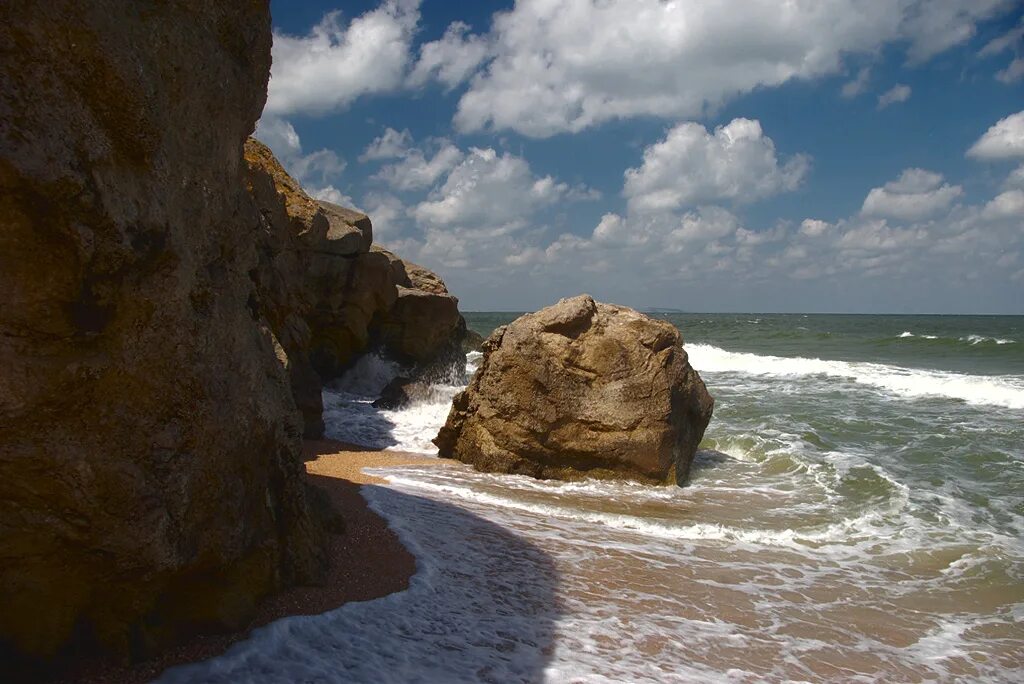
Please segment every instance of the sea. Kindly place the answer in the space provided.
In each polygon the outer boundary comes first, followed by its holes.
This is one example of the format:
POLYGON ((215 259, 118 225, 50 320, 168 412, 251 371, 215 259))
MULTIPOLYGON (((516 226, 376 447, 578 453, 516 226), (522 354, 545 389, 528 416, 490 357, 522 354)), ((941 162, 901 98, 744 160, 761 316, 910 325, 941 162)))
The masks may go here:
MULTIPOLYGON (((363 494, 418 559, 409 590, 313 616, 293 617, 268 625, 215 660, 167 671, 162 682, 846 682, 1024 682, 1024 317, 716 314, 658 314, 681 329, 690 359, 717 402, 687 487, 658 487, 602 481, 558 482, 476 472, 467 466, 375 469, 389 484, 364 486, 363 494)), ((403 368, 369 355, 325 393, 327 436, 372 447, 437 455, 431 441, 481 357, 476 351, 448 377, 438 378, 427 397, 399 411, 376 410, 369 403, 403 368)), ((510 313, 469 313, 468 326, 484 335, 518 316, 510 313)))

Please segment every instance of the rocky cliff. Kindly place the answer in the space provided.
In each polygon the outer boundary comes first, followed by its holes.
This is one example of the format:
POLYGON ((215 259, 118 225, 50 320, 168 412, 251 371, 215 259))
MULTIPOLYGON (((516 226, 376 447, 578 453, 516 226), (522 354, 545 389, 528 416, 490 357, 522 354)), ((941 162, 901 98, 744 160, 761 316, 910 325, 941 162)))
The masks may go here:
POLYGON ((262 220, 244 186, 243 146, 264 104, 270 60, 270 20, 267 2, 228 3, 186 0, 139 4, 114 0, 11 1, 0 4, 0 376, 0 661, 6 667, 97 651, 141 657, 193 630, 238 625, 259 598, 288 583, 315 581, 322 570, 321 532, 309 513, 301 472, 299 418, 266 321, 286 330, 253 282, 262 220))
POLYGON ((469 387, 456 397, 446 423, 435 440, 441 456, 461 460, 481 470, 529 475, 538 478, 618 477, 657 483, 685 483, 698 445, 711 418, 714 402, 697 372, 689 364, 679 331, 668 322, 656 320, 624 307, 596 302, 583 294, 526 316, 496 330, 485 342, 483 360, 469 387))
POLYGON ((303 415, 306 437, 316 437, 323 433, 321 383, 340 375, 360 355, 373 348, 405 363, 425 368, 458 353, 466 328, 458 309, 458 302, 438 276, 427 269, 404 260, 372 242, 372 225, 367 215, 309 197, 262 143, 252 138, 246 143, 247 187, 260 211, 259 266, 255 273, 261 309, 265 311, 278 345, 278 354, 289 375, 293 396, 303 415))

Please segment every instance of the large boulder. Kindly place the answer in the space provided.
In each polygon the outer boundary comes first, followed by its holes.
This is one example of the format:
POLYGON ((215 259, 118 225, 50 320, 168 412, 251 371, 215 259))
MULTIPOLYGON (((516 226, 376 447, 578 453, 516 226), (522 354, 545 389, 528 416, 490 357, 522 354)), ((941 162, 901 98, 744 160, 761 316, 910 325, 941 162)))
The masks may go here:
POLYGON ((249 272, 257 266, 256 239, 260 218, 243 185, 242 147, 264 104, 270 64, 271 27, 268 3, 172 0, 144 5, 120 0, 13 1, 0 3, 0 332, 0 671, 0 680, 9 681, 9 669, 87 652, 140 657, 197 630, 240 627, 259 598, 287 584, 317 580, 323 569, 322 532, 309 513, 302 475, 298 416, 249 272))
POLYGON ((484 471, 523 474, 539 478, 620 477, 655 483, 685 483, 698 445, 711 417, 714 402, 697 373, 689 364, 679 331, 667 322, 655 320, 624 307, 596 302, 583 294, 521 318, 495 331, 485 343, 482 363, 467 389, 457 396, 446 423, 435 440, 442 457, 458 459, 484 471))

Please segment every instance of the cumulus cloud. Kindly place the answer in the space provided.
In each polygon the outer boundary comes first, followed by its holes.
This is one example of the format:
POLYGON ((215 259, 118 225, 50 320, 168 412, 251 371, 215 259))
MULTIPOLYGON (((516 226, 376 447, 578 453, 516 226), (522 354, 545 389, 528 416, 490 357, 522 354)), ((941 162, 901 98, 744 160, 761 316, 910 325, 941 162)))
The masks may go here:
POLYGON ((282 116, 297 112, 320 113, 345 108, 358 96, 394 91, 403 85, 411 58, 410 53, 415 31, 419 18, 419 0, 389 0, 345 24, 339 11, 328 12, 306 36, 292 36, 275 31, 273 46, 273 64, 265 113, 282 116))
POLYGON ((419 59, 408 77, 409 85, 420 86, 431 80, 436 80, 450 89, 469 79, 488 55, 489 49, 487 41, 484 37, 469 34, 470 27, 463 22, 457 21, 449 25, 441 39, 423 44, 420 49, 419 59))
POLYGON ((1003 189, 1024 189, 1024 164, 1021 164, 1008 175, 1003 184, 1003 189))
POLYGON ((871 189, 863 203, 861 213, 866 216, 876 216, 912 220, 919 220, 948 209, 955 200, 962 196, 963 188, 943 182, 943 177, 939 174, 916 168, 903 170, 899 178, 880 187, 871 189))
POLYGON ((989 41, 978 53, 980 57, 988 57, 1013 49, 1024 40, 1024 18, 1017 25, 1006 32, 989 41))
POLYGON ((686 0, 520 0, 513 9, 495 15, 490 38, 493 60, 474 78, 459 104, 454 122, 460 130, 511 129, 536 138, 577 131, 608 120, 649 115, 670 118, 699 117, 737 95, 799 79, 811 79, 842 71, 844 57, 853 54, 875 54, 885 43, 906 42, 910 61, 919 62, 972 37, 976 24, 1008 9, 1007 0, 896 0, 866 4, 857 0, 824 0, 808 3, 779 3, 773 0, 749 0, 738 13, 733 3, 686 0))
POLYGON ((984 208, 982 214, 987 218, 1000 218, 1019 217, 1024 219, 1024 190, 1015 189, 1006 191, 1000 194, 987 203, 984 208))
POLYGON ((351 204, 351 200, 329 184, 344 171, 346 164, 334 151, 323 148, 307 154, 303 153, 300 137, 290 122, 277 117, 264 115, 258 123, 254 136, 268 146, 288 172, 313 196, 340 204, 351 204))
POLYGON ((382 135, 375 138, 368 146, 364 152, 359 158, 361 162, 402 157, 412 144, 412 136, 408 130, 398 131, 388 127, 382 135))
POLYGON ((1000 160, 1024 157, 1024 110, 1001 119, 986 131, 982 136, 967 152, 967 156, 982 160, 1000 160))
POLYGON ((1005 68, 995 73, 995 78, 1001 82, 1009 85, 1018 81, 1024 76, 1024 58, 1017 57, 1005 68))
POLYGON ((796 189, 805 176, 810 166, 809 157, 797 154, 781 164, 773 141, 764 134, 758 121, 739 118, 710 132, 702 125, 690 122, 678 124, 668 131, 665 138, 645 149, 642 166, 626 170, 623 193, 628 198, 630 211, 660 211, 676 209, 683 206, 726 199, 742 203, 796 189))
POLYGON ((411 212, 417 221, 429 226, 469 226, 494 234, 524 227, 527 219, 540 208, 550 205, 569 194, 570 187, 549 176, 535 176, 526 160, 508 153, 499 153, 490 148, 470 148, 464 159, 449 173, 444 183, 430 194, 428 199, 416 205, 411 212))
POLYGON ((401 161, 387 165, 374 175, 374 179, 384 181, 395 190, 406 191, 424 189, 432 186, 439 178, 452 169, 461 161, 464 155, 460 149, 446 139, 436 141, 436 151, 428 158, 422 148, 408 148, 400 155, 401 161))
POLYGON ((878 109, 883 109, 897 103, 901 103, 906 101, 910 98, 912 91, 908 85, 898 84, 879 96, 877 105, 878 109))
POLYGON ((310 196, 316 199, 355 209, 360 211, 352 197, 346 195, 332 185, 330 185, 320 188, 315 188, 309 191, 310 196))
POLYGON ((372 193, 365 197, 363 203, 365 212, 372 218, 374 241, 390 240, 401 234, 406 228, 406 208, 402 201, 393 195, 372 193))
POLYGON ((869 86, 871 71, 870 67, 862 67, 854 78, 846 83, 841 87, 841 95, 845 98, 853 98, 865 92, 869 86))
POLYGON ((996 72, 995 78, 1008 85, 1020 80, 1024 75, 1024 57, 1020 56, 1021 49, 1024 44, 1024 17, 1018 25, 1001 35, 988 42, 978 53, 980 57, 990 57, 1008 51, 1016 52, 1017 56, 1004 68, 996 72))
MULTIPOLYGON (((672 292, 690 282, 706 293, 733 289, 741 307, 758 298, 755 293, 766 287, 777 293, 786 290, 787 282, 813 282, 849 296, 866 287, 884 286, 896 298, 909 281, 942 288, 958 279, 993 278, 1007 280, 1014 278, 1016 260, 1006 256, 1018 253, 1024 240, 1019 227, 1024 206, 1024 191, 1010 191, 980 206, 954 205, 942 214, 925 219, 900 219, 860 215, 832 222, 809 218, 797 224, 782 222, 766 229, 749 229, 739 218, 722 207, 706 207, 677 214, 625 216, 605 214, 588 238, 566 233, 545 245, 529 245, 514 251, 504 264, 508 269, 528 271, 535 282, 560 282, 566 272, 576 275, 579 283, 592 282, 575 267, 584 264, 601 264, 606 279, 617 284, 617 292, 630 292, 631 275, 643 273, 642 287, 632 291, 643 298, 651 287, 673 285, 672 292)), ((813 292, 802 285, 802 293, 813 292)))

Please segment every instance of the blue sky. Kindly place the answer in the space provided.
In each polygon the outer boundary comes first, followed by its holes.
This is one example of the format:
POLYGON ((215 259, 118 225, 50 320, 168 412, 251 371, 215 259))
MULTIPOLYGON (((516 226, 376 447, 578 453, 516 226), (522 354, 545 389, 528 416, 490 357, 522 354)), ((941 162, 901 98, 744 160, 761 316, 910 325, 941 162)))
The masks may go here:
POLYGON ((388 0, 384 2, 272 2, 276 45, 268 103, 257 131, 311 194, 368 212, 378 242, 440 273, 467 310, 528 310, 580 292, 631 306, 708 311, 1024 313, 1024 6, 1007 0, 749 1, 741 13, 727 0, 543 0, 461 3, 433 0, 388 0))

